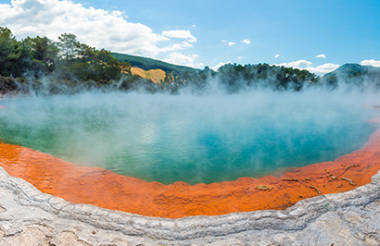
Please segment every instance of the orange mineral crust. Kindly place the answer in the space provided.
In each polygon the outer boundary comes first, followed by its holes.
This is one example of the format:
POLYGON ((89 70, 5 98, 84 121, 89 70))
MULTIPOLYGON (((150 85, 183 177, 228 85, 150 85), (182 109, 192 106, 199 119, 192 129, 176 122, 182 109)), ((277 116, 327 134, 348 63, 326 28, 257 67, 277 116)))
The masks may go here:
POLYGON ((380 128, 371 135, 367 144, 361 149, 332 161, 319 163, 296 169, 294 171, 285 173, 281 177, 268 176, 257 179, 251 178, 241 178, 235 181, 209 184, 198 184, 192 186, 181 181, 167 186, 157 182, 147 182, 136 178, 120 175, 100 168, 86 167, 80 167, 43 153, 19 146, 0 143, 0 164, 10 175, 21 178, 31 183, 41 191, 67 200, 74 203, 86 203, 105 208, 150 216, 174 218, 197 215, 220 215, 229 213, 269 209, 284 209, 303 199, 325 194, 347 191, 366 184, 370 182, 371 178, 380 168, 380 128))

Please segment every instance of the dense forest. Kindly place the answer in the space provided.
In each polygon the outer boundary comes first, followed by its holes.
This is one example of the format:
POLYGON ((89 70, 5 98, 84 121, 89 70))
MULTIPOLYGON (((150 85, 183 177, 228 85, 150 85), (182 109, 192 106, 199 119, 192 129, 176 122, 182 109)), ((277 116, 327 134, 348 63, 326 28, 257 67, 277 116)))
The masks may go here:
POLYGON ((279 91, 289 90, 300 91, 308 87, 326 85, 332 88, 336 88, 340 78, 362 84, 364 79, 368 77, 375 78, 379 87, 379 71, 368 67, 343 66, 335 72, 328 74, 322 78, 306 70, 297 69, 266 64, 249 65, 227 64, 214 71, 207 67, 202 70, 179 66, 148 58, 113 53, 103 49, 99 50, 79 42, 74 34, 66 33, 62 34, 56 42, 46 37, 28 37, 22 40, 17 40, 9 29, 5 27, 0 27, 0 94, 33 93, 37 95, 43 94, 48 95, 66 93, 75 93, 90 89, 111 90, 143 90, 151 92, 167 91, 174 94, 183 88, 190 88, 193 92, 202 93, 210 81, 215 81, 229 92, 233 93, 250 88, 267 88, 279 91), (131 73, 132 65, 144 69, 162 69, 165 73, 165 78, 159 83, 154 83, 150 80, 138 76, 131 73))
POLYGON ((119 81, 117 87, 127 89, 135 82, 141 79, 129 73, 131 66, 129 63, 119 62, 106 50, 98 50, 85 44, 78 42, 75 35, 65 33, 58 38, 58 42, 54 42, 46 37, 28 37, 20 41, 16 40, 12 33, 8 28, 0 27, 0 93, 14 92, 21 93, 30 93, 30 92, 51 94, 62 93, 70 93, 90 88, 108 88, 115 85, 116 81, 119 81))

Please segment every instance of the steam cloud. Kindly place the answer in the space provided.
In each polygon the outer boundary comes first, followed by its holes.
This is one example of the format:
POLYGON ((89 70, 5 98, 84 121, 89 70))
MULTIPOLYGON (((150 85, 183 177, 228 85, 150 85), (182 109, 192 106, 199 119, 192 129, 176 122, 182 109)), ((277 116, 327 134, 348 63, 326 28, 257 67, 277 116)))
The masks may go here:
POLYGON ((192 184, 203 182, 208 183, 226 180, 232 180, 245 176, 259 177, 268 174, 273 174, 275 170, 307 165, 316 162, 330 160, 359 148, 366 142, 376 126, 366 122, 375 114, 370 106, 378 103, 376 93, 346 93, 339 91, 329 92, 323 89, 309 90, 302 92, 275 92, 267 90, 254 90, 228 95, 218 83, 210 83, 208 93, 196 96, 188 91, 182 91, 179 95, 113 92, 88 92, 75 95, 60 95, 45 97, 10 98, 0 102, 5 108, 0 111, 0 139, 7 142, 23 145, 83 165, 96 165, 117 172, 151 181, 170 183, 177 181, 185 181, 192 184))

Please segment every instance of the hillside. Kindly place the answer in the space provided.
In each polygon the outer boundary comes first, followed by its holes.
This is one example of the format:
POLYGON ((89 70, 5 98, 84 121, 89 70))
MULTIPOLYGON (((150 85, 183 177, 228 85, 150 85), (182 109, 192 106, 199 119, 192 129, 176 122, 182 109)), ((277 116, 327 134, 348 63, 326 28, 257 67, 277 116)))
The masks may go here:
POLYGON ((99 50, 77 41, 75 35, 66 33, 62 34, 59 38, 59 43, 44 37, 28 37, 22 40, 17 40, 13 35, 10 29, 0 27, 0 43, 4 48, 0 54, 0 94, 15 93, 33 93, 47 95, 65 93, 75 93, 89 89, 97 89, 106 90, 113 89, 125 91, 144 88, 143 89, 152 93, 163 92, 177 93, 183 88, 188 88, 195 93, 204 93, 207 89, 210 81, 217 81, 228 93, 234 93, 248 89, 267 88, 277 91, 301 91, 305 88, 326 85, 336 87, 341 84, 363 88, 380 89, 380 68, 350 64, 346 64, 321 78, 306 70, 265 64, 226 64, 215 71, 206 66, 203 70, 184 66, 180 66, 149 58, 117 53, 105 50, 99 50))
POLYGON ((156 84, 160 83, 165 80, 166 74, 162 69, 155 69, 145 70, 141 68, 137 67, 133 67, 131 68, 131 72, 133 75, 137 75, 143 78, 150 80, 154 83, 156 84))
POLYGON ((372 68, 373 67, 363 66, 362 66, 358 64, 344 64, 335 70, 331 72, 324 75, 324 77, 329 77, 335 75, 341 75, 349 77, 353 77, 362 75, 368 72, 368 68, 372 68))
POLYGON ((331 72, 324 75, 323 80, 328 84, 335 87, 339 84, 343 84, 351 86, 365 87, 369 87, 380 88, 380 68, 378 67, 366 66, 362 66, 358 64, 344 64, 337 69, 331 72))
POLYGON ((111 52, 111 55, 119 62, 129 62, 132 66, 133 67, 138 67, 145 70, 157 69, 161 69, 166 72, 170 73, 171 72, 181 73, 186 72, 195 72, 199 71, 199 69, 189 68, 191 67, 180 66, 168 63, 162 61, 149 58, 136 56, 117 53, 111 52))

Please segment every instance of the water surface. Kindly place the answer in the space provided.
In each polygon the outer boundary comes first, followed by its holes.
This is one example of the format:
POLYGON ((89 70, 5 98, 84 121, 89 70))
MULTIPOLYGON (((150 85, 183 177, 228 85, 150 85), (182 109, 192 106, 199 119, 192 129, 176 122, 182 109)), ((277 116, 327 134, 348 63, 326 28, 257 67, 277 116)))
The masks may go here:
POLYGON ((88 165, 102 167, 124 175, 133 176, 149 181, 157 181, 167 184, 177 181, 183 181, 193 184, 235 180, 240 177, 259 177, 292 167, 299 167, 314 163, 331 160, 360 148, 365 144, 375 127, 366 121, 372 116, 372 112, 351 100, 340 100, 313 94, 249 93, 237 95, 211 95, 203 96, 183 95, 182 96, 110 93, 88 93, 80 95, 37 98, 17 98, 1 103, 7 107, 0 111, 0 139, 9 143, 22 145, 80 165, 88 165))

